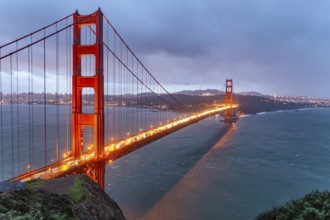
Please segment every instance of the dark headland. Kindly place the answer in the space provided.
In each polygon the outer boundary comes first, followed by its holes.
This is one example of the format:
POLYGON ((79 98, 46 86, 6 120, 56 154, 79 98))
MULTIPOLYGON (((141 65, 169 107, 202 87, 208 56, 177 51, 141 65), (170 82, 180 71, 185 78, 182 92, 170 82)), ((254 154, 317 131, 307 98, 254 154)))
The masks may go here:
POLYGON ((294 219, 326 220, 330 219, 330 193, 326 191, 324 192, 314 191, 299 199, 290 201, 283 205, 278 207, 273 207, 273 209, 263 213, 258 216, 256 220, 277 220, 284 219, 282 220, 290 219, 294 219))
POLYGON ((79 219, 94 220, 99 219, 124 220, 126 219, 116 202, 112 199, 93 181, 86 175, 82 174, 80 175, 69 175, 65 177, 46 180, 34 180, 27 182, 25 189, 16 190, 8 192, 4 192, 0 194, 0 219, 79 219))
MULTIPOLYGON (((270 96, 262 95, 243 95, 233 94, 233 102, 239 104, 239 111, 243 114, 254 114, 262 112, 276 111, 281 110, 289 110, 306 108, 323 107, 330 107, 330 99, 318 99, 314 98, 308 99, 309 98, 304 99, 300 98, 300 99, 287 98, 275 99, 270 96)), ((177 110, 184 112, 195 112, 202 111, 208 108, 213 108, 220 105, 224 102, 224 94, 216 94, 206 93, 206 91, 208 90, 204 90, 196 94, 196 91, 191 91, 191 93, 185 93, 183 92, 172 95, 184 106, 178 106, 177 110), (205 93, 208 95, 203 95, 205 93)), ((140 104, 144 107, 157 108, 155 105, 157 102, 157 98, 148 95, 142 99, 140 104)), ((136 107, 136 105, 132 102, 131 98, 121 97, 121 99, 126 106, 136 107)), ((164 95, 160 95, 164 100, 168 98, 164 95)))

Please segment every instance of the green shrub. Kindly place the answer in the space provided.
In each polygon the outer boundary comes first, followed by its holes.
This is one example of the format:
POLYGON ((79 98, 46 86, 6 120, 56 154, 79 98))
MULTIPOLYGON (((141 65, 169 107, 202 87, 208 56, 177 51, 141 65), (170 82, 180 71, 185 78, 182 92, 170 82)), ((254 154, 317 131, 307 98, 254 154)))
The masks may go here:
POLYGON ((285 220, 289 219, 300 220, 310 219, 317 220, 326 220, 330 219, 330 192, 324 192, 314 191, 304 196, 304 198, 292 201, 287 203, 280 207, 275 207, 271 210, 261 214, 256 218, 259 220, 285 220))
POLYGON ((78 203, 80 202, 83 196, 83 182, 80 178, 76 178, 74 181, 74 184, 70 187, 68 192, 67 195, 69 198, 78 203))

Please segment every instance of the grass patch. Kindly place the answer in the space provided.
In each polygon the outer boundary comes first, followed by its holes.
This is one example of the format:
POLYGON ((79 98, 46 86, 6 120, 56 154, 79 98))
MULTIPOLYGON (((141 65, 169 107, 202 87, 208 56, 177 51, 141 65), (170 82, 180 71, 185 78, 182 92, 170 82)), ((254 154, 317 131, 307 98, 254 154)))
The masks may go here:
POLYGON ((27 183, 27 189, 34 189, 40 187, 45 181, 46 180, 38 179, 34 179, 36 180, 32 180, 28 182, 27 183))
POLYGON ((80 202, 83 196, 83 180, 79 179, 81 178, 77 178, 74 180, 74 184, 69 188, 67 195, 68 197, 78 203, 80 202))

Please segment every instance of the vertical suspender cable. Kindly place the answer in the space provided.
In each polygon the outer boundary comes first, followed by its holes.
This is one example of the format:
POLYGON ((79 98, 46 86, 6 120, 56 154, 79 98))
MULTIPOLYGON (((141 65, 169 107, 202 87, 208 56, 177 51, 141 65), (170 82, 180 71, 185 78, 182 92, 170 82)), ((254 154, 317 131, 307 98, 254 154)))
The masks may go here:
MULTIPOLYGON (((56 161, 60 160, 59 159, 59 36, 57 32, 56 37, 56 161)), ((57 23, 56 25, 56 32, 57 30, 57 23)))
MULTIPOLYGON (((137 102, 136 111, 136 122, 137 126, 136 124, 137 131, 139 128, 139 117, 138 119, 139 113, 139 95, 138 97, 139 91, 139 82, 140 81, 136 80, 136 104, 137 102)), ((137 78, 139 75, 139 64, 137 61, 137 78)))
MULTIPOLYGON (((113 58, 113 80, 112 78, 113 86, 113 103, 116 104, 116 74, 115 76, 116 70, 116 60, 114 55, 113 58)), ((117 131, 116 124, 116 109, 117 109, 115 105, 112 109, 113 109, 113 122, 112 129, 113 127, 112 131, 114 132, 117 131)), ((116 36, 114 33, 114 40, 113 38, 114 46, 114 50, 116 54, 116 36)), ((113 141, 115 137, 112 137, 112 139, 113 141)))
MULTIPOLYGON (((19 111, 19 88, 18 67, 18 51, 16 54, 16 113, 17 119, 16 123, 17 127, 17 156, 18 156, 17 160, 18 170, 18 174, 20 174, 20 128, 19 111)), ((16 51, 18 48, 18 42, 16 42, 16 51)))
POLYGON ((156 98, 158 111, 157 112, 157 119, 156 126, 160 125, 159 124, 159 113, 160 109, 159 105, 160 107, 159 100, 159 96, 158 87, 156 83, 155 84, 155 90, 157 94, 158 94, 156 98))
MULTIPOLYGON (((128 117, 129 123, 129 127, 132 132, 133 135, 134 133, 134 129, 131 118, 132 111, 131 106, 131 89, 132 85, 131 78, 132 80, 132 76, 128 71, 128 99, 129 113, 128 117)), ((128 58, 128 63, 131 63, 131 60, 130 62, 128 58)), ((132 65, 130 69, 133 70, 133 69, 132 65)))
POLYGON ((159 123, 157 124, 161 124, 162 118, 162 103, 160 89, 159 85, 157 85, 157 88, 159 96, 158 101, 159 99, 159 123))
MULTIPOLYGON (((126 87, 126 81, 125 83, 126 77, 126 70, 124 66, 122 64, 122 73, 121 71, 122 77, 122 100, 123 108, 122 106, 123 112, 123 126, 125 133, 126 131, 126 137, 128 133, 126 121, 126 107, 124 103, 125 103, 125 99, 126 95, 125 93, 126 87)), ((123 53, 122 62, 124 58, 124 51, 123 53)))
MULTIPOLYGON (((122 66, 120 63, 119 70, 119 89, 120 105, 120 122, 118 123, 122 123, 118 126, 121 126, 122 130, 121 129, 121 134, 124 133, 124 138, 126 134, 126 131, 122 131, 124 130, 123 127, 123 118, 122 101, 122 66)), ((122 42, 120 42, 120 58, 122 61, 122 42)))
MULTIPOLYGON (((127 90, 128 84, 128 72, 125 67, 124 70, 124 78, 125 82, 124 80, 125 92, 124 90, 125 94, 125 101, 127 104, 127 96, 128 90, 127 92, 128 88, 127 90)), ((126 132, 129 132, 128 121, 128 107, 126 103, 125 108, 125 120, 126 132)), ((126 66, 128 66, 128 50, 126 46, 126 66)))
MULTIPOLYGON (((106 106, 105 104, 106 108, 106 140, 105 144, 109 144, 109 133, 110 135, 109 128, 109 94, 109 52, 107 49, 106 60, 106 106)), ((107 45, 109 45, 109 27, 107 24, 107 38, 106 36, 107 41, 107 45)))
MULTIPOLYGON (((133 102, 134 92, 134 79, 132 75, 132 80, 131 84, 132 82, 132 87, 130 92, 131 94, 131 101, 130 101, 132 108, 133 106, 133 102)), ((132 71, 134 71, 134 59, 132 55, 132 71)), ((135 127, 134 126, 134 121, 132 117, 132 120, 130 120, 132 123, 132 129, 133 131, 135 127)), ((131 114, 133 118, 134 111, 133 113, 133 108, 132 109, 132 114, 131 114)))
MULTIPOLYGON (((31 131, 32 136, 31 141, 31 145, 32 151, 31 155, 32 155, 31 161, 32 161, 29 168, 30 168, 31 171, 32 167, 34 167, 34 103, 34 84, 33 79, 34 81, 33 68, 33 46, 31 46, 31 94, 32 98, 31 103, 32 104, 31 111, 31 125, 32 123, 31 128, 32 128, 31 131)), ((33 37, 31 34, 31 44, 33 41, 33 37)))
POLYGON ((12 61, 12 55, 10 55, 10 88, 10 95, 11 99, 10 103, 11 117, 11 153, 12 153, 11 157, 12 161, 11 160, 12 166, 12 177, 14 177, 14 139, 13 122, 13 78, 12 61))
MULTIPOLYGON (((0 137, 1 157, 1 175, 3 181, 4 179, 4 157, 3 152, 4 154, 3 145, 3 99, 2 82, 2 60, 0 60, 0 103, 1 101, 0 106, 0 137)), ((0 58, 1 56, 1 47, 0 49, 0 58)))
MULTIPOLYGON (((148 112, 149 116, 150 114, 150 110, 152 106, 152 102, 153 96, 152 98, 152 94, 151 92, 148 100, 149 111, 148 112)), ((150 76, 149 81, 148 87, 149 86, 152 90, 152 81, 150 76)), ((150 126, 150 121, 147 121, 147 128, 151 127, 150 126)), ((150 118, 150 117, 151 116, 147 117, 150 118)))
MULTIPOLYGON (((68 104, 69 102, 70 98, 72 102, 72 82, 71 84, 72 78, 71 79, 73 67, 72 57, 73 49, 71 45, 73 45, 73 28, 71 25, 70 29, 69 34, 69 42, 68 46, 69 50, 69 61, 68 70, 69 68, 68 75, 68 91, 71 92, 71 95, 69 95, 68 104)), ((72 121, 72 113, 70 108, 70 104, 68 107, 68 111, 69 123, 73 122, 72 121)), ((68 129, 68 137, 72 136, 71 131, 72 130, 68 129)), ((68 141, 67 150, 68 153, 69 149, 71 142, 68 141)))
MULTIPOLYGON (((151 115, 150 116, 150 111, 152 107, 153 97, 152 93, 150 91, 150 95, 148 97, 148 110, 147 114, 149 115, 148 119, 149 118, 146 125, 146 129, 147 131, 150 127, 150 121, 151 123, 150 119, 151 115)), ((148 86, 149 86, 151 90, 153 89, 152 86, 152 82, 150 77, 149 80, 148 86)))
MULTIPOLYGON (((68 152, 69 148, 69 96, 69 74, 70 70, 69 66, 69 62, 68 60, 70 55, 69 52, 69 44, 68 42, 69 38, 68 29, 66 29, 66 66, 66 95, 65 99, 66 117, 66 125, 65 123, 66 129, 66 152, 68 152)), ((66 26, 68 26, 68 21, 66 18, 66 26)))
POLYGON ((166 111, 165 113, 166 109, 167 102, 166 104, 167 101, 166 100, 167 95, 165 92, 163 96, 164 100, 163 103, 164 101, 163 105, 164 107, 162 113, 163 115, 162 120, 162 124, 166 123, 165 122, 165 115, 166 111))
MULTIPOLYGON (((144 92, 144 86, 141 82, 141 88, 140 95, 141 93, 140 100, 141 104, 140 113, 140 120, 141 124, 139 128, 140 129, 143 125, 143 119, 142 114, 143 116, 142 108, 144 104, 143 102, 144 100, 143 94, 144 92)), ((143 83, 143 75, 144 71, 142 70, 144 70, 142 66, 141 71, 141 78, 143 83)))
MULTIPOLYGON (((139 121, 139 125, 138 129, 139 131, 140 127, 142 127, 142 103, 143 105, 142 101, 143 103, 142 98, 142 85, 143 84, 139 83, 139 105, 140 103, 139 110, 139 116, 138 114, 139 121)), ((141 75, 143 75, 143 70, 141 65, 140 74, 141 75)))
POLYGON ((157 116, 156 120, 157 119, 155 123, 155 126, 156 128, 159 123, 159 110, 160 112, 159 105, 159 99, 158 86, 156 82, 154 80, 154 88, 157 94, 156 98, 157 108, 157 113, 156 118, 157 116))
POLYGON ((156 85, 158 93, 158 104, 159 102, 158 106, 159 104, 158 118, 159 122, 158 120, 158 125, 160 125, 162 120, 162 103, 163 101, 161 95, 162 95, 160 90, 160 86, 157 84, 156 85))
POLYGON ((32 47, 29 47, 28 50, 28 95, 29 93, 28 98, 29 102, 28 103, 28 113, 29 117, 28 126, 29 133, 28 131, 29 137, 29 163, 26 168, 28 170, 26 170, 28 173, 31 166, 32 160, 32 133, 31 124, 32 126, 31 119, 31 58, 30 56, 32 47))
POLYGON ((143 129, 146 129, 147 125, 147 114, 148 100, 148 96, 149 90, 148 92, 147 86, 149 86, 148 83, 148 76, 146 72, 146 77, 145 81, 146 79, 145 84, 146 84, 145 87, 145 104, 144 115, 145 115, 144 117, 145 121, 143 129))
MULTIPOLYGON (((43 42, 43 62, 44 66, 43 67, 44 85, 44 105, 44 164, 46 167, 47 163, 47 129, 46 108, 46 94, 47 90, 46 83, 46 39, 44 39, 43 42)), ((44 38, 45 36, 45 29, 44 31, 44 38)), ((46 176, 46 172, 45 170, 45 174, 46 176)))
MULTIPOLYGON (((127 72, 125 66, 123 69, 124 82, 123 80, 124 84, 124 103, 126 103, 127 99, 127 72)), ((125 126, 125 130, 128 134, 129 133, 129 129, 127 123, 128 122, 127 119, 127 105, 124 104, 124 114, 125 126)), ((126 66, 127 64, 127 49, 126 51, 126 66)))
POLYGON ((147 95, 148 91, 146 86, 147 82, 147 80, 145 80, 147 77, 147 73, 145 76, 146 77, 144 80, 143 78, 144 86, 143 84, 144 92, 144 113, 143 111, 144 117, 143 115, 144 120, 143 127, 142 126, 143 130, 146 126, 146 114, 147 110, 146 112, 147 102, 146 103, 147 99, 147 95))

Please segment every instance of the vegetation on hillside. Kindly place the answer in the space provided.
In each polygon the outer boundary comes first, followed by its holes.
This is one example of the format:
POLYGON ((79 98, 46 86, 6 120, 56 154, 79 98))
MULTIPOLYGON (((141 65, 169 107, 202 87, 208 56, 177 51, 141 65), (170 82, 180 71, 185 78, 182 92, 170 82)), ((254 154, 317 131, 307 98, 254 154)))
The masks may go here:
POLYGON ((261 214, 257 218, 257 220, 307 220, 305 219, 312 220, 330 220, 330 192, 326 191, 326 192, 313 191, 301 199, 291 201, 280 207, 275 207, 271 210, 261 214))
POLYGON ((64 177, 44 180, 38 179, 27 182, 26 189, 16 190, 8 192, 0 193, 0 219, 57 219, 103 219, 126 220, 121 210, 115 201, 110 198, 97 184, 86 175, 82 174, 80 175, 69 175, 64 177))
POLYGON ((79 178, 76 178, 74 181, 73 185, 71 186, 70 187, 67 193, 67 196, 74 201, 78 203, 82 200, 84 194, 83 193, 83 180, 79 178))
POLYGON ((1 194, 0 199, 0 219, 65 219, 74 219, 74 215, 71 208, 72 204, 68 198, 64 196, 54 194, 50 194, 42 190, 34 189, 27 189, 25 190, 19 190, 8 193, 1 194))

